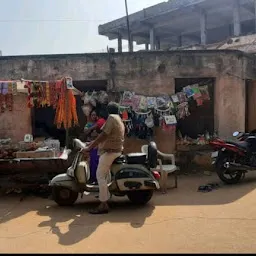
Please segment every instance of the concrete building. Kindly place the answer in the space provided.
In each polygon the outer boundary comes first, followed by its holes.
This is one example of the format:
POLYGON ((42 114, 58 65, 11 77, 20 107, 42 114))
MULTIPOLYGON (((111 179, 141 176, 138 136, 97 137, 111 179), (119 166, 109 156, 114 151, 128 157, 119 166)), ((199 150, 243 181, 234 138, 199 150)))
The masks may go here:
MULTIPOLYGON (((201 79, 213 79, 212 103, 207 107, 198 108, 199 113, 193 112, 187 125, 192 127, 203 118, 203 121, 207 120, 214 129, 218 131, 220 136, 229 137, 236 130, 242 131, 256 126, 254 115, 256 111, 255 103, 256 95, 256 86, 253 82, 256 78, 255 57, 238 51, 215 50, 209 51, 196 51, 136 52, 132 53, 96 54, 53 55, 33 56, 6 56, 0 57, 0 76, 1 80, 19 79, 54 80, 67 76, 71 76, 76 87, 81 90, 91 87, 101 89, 105 88, 110 93, 129 89, 135 93, 147 96, 176 93, 179 87, 201 79)), ((31 133, 31 111, 26 106, 26 94, 17 99, 14 98, 14 112, 0 113, 0 137, 6 137, 10 136, 18 141, 22 140, 25 133, 31 133)), ((161 150, 168 152, 173 151, 175 146, 175 134, 165 134, 160 128, 155 139, 161 150)), ((132 143, 128 143, 126 147, 128 151, 140 150, 140 143, 136 140, 132 143)))
MULTIPOLYGON (((132 41, 138 45, 145 44, 145 50, 164 50, 195 45, 201 45, 198 49, 207 48, 207 45, 221 42, 231 37, 237 37, 254 34, 256 33, 256 0, 169 0, 169 1, 161 3, 130 15, 129 14, 130 25, 130 29, 132 41)), ((128 40, 128 36, 126 17, 121 18, 99 26, 98 30, 100 35, 106 36, 111 40, 117 39, 118 43, 118 51, 122 52, 122 39, 128 40)))

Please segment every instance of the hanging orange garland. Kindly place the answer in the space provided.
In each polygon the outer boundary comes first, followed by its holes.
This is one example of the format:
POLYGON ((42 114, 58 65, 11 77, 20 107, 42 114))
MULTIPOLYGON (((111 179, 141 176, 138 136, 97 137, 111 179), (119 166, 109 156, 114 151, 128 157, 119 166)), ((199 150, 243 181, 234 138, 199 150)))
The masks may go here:
POLYGON ((67 81, 63 80, 61 86, 59 83, 60 89, 60 94, 59 99, 57 105, 55 120, 55 124, 56 124, 59 130, 62 126, 66 129, 68 129, 74 126, 80 125, 78 123, 78 118, 76 108, 76 100, 72 90, 71 89, 67 89, 66 82, 67 81))

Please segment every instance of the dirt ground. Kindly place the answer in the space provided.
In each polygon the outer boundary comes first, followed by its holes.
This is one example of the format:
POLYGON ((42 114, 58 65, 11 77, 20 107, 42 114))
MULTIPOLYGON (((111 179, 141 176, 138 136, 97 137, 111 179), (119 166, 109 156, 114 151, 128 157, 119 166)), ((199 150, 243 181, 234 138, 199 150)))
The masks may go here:
POLYGON ((108 215, 92 216, 87 213, 88 209, 94 206, 97 201, 92 195, 80 199, 73 207, 63 208, 56 206, 54 202, 47 199, 32 197, 26 197, 22 202, 18 196, 5 196, 0 198, 0 253, 31 253, 35 252, 42 253, 129 253, 216 253, 256 253, 255 237, 256 231, 256 206, 255 202, 256 194, 256 174, 249 174, 244 181, 237 185, 231 186, 226 186, 220 182, 216 176, 200 176, 196 175, 179 177, 179 189, 170 189, 167 195, 156 193, 153 199, 147 206, 137 208, 133 206, 124 198, 113 198, 111 204, 112 210, 108 215), (217 190, 207 193, 196 192, 198 187, 209 182, 217 182, 222 186, 217 190))

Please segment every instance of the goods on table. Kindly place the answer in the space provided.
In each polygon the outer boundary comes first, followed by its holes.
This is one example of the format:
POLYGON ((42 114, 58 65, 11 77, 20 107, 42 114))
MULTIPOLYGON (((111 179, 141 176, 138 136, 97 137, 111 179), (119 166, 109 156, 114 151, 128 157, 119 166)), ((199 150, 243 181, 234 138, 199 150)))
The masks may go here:
POLYGON ((2 147, 0 149, 0 159, 14 159, 16 157, 16 153, 18 149, 18 148, 2 147))
POLYGON ((38 150, 40 151, 28 151, 24 152, 20 151, 16 152, 16 158, 52 158, 57 157, 57 152, 54 150, 50 150, 44 151, 38 150))
POLYGON ((24 142, 24 141, 17 143, 12 143, 11 139, 4 139, 0 140, 0 159, 6 159, 4 160, 11 159, 9 160, 16 158, 51 158, 58 157, 60 150, 60 142, 57 140, 50 140, 35 142, 24 142))

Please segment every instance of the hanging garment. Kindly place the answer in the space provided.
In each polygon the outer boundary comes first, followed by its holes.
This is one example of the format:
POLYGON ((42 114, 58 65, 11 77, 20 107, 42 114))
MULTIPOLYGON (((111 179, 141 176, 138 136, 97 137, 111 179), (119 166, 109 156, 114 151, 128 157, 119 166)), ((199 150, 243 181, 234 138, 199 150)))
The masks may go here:
POLYGON ((154 126, 154 120, 152 114, 150 113, 145 120, 145 123, 148 128, 153 128, 154 126))
POLYGON ((207 101, 210 100, 209 92, 208 87, 206 84, 205 86, 203 86, 199 87, 199 88, 201 95, 203 101, 207 101))
POLYGON ((133 110, 138 111, 139 109, 141 98, 141 96, 137 95, 133 95, 132 99, 131 100, 131 106, 133 110))
POLYGON ((124 106, 131 106, 132 104, 132 99, 134 95, 134 93, 129 91, 125 91, 123 94, 121 101, 121 104, 124 106))
POLYGON ((139 105, 139 109, 142 110, 147 110, 147 105, 148 107, 147 102, 147 98, 145 96, 141 96, 140 102, 139 105))
POLYGON ((163 95, 161 96, 160 96, 156 98, 157 108, 162 108, 160 109, 164 108, 168 108, 170 101, 170 97, 167 95, 163 95))
POLYGON ((188 107, 188 103, 186 102, 179 104, 177 108, 178 109, 176 114, 178 119, 183 119, 188 116, 190 115, 189 109, 188 107))
POLYGON ((192 87, 192 89, 194 93, 193 97, 196 101, 196 99, 201 97, 201 93, 199 89, 198 85, 196 85, 192 87))
POLYGON ((175 94, 171 96, 172 101, 175 103, 179 103, 179 99, 177 95, 178 94, 175 94))
POLYGON ((2 84, 2 94, 4 95, 8 94, 8 84, 9 83, 5 82, 3 83, 2 84))
POLYGON ((197 106, 202 106, 203 105, 203 101, 202 97, 196 99, 197 106))
POLYGON ((185 93, 188 98, 189 98, 193 97, 194 93, 194 91, 193 91, 191 86, 187 86, 183 88, 183 92, 185 93))
POLYGON ((184 92, 181 92, 177 93, 177 96, 180 103, 187 102, 188 101, 185 93, 184 92))
POLYGON ((147 100, 148 108, 153 108, 157 107, 157 101, 156 97, 147 97, 147 100))
POLYGON ((128 120, 128 114, 127 110, 124 110, 122 113, 122 120, 128 120))

